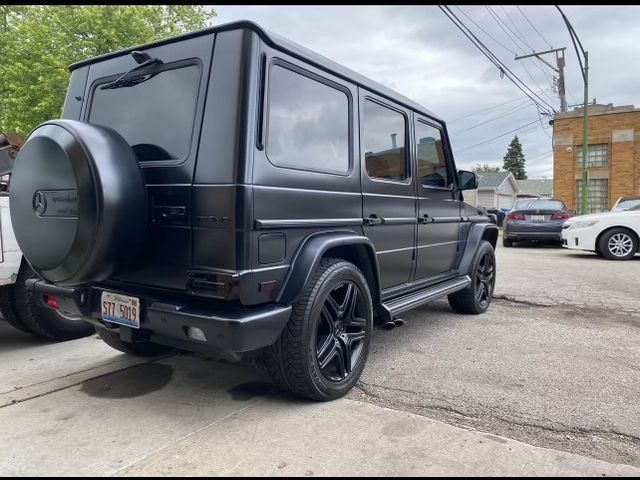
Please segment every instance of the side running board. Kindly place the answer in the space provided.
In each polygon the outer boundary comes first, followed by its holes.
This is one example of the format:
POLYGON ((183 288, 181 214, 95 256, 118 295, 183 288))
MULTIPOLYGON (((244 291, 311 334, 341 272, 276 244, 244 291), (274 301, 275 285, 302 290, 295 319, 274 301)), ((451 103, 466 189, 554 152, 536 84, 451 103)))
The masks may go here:
POLYGON ((382 322, 388 322, 392 321, 394 317, 408 310, 412 309, 430 301, 466 288, 471 284, 471 280, 469 276, 465 275, 416 292, 411 293, 388 301, 381 304, 378 312, 381 317, 382 322))

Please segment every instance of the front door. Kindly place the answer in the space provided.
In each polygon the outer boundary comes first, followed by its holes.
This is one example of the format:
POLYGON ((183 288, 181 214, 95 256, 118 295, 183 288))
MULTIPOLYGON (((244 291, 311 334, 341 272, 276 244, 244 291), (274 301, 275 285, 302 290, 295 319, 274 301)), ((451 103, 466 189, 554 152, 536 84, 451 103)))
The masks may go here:
POLYGON ((443 131, 437 124, 426 119, 415 117, 415 137, 418 203, 418 222, 416 280, 453 270, 459 246, 459 232, 461 216, 461 203, 456 199, 454 175, 455 167, 448 153, 447 145, 443 145, 443 131))
POLYGON ((375 247, 380 271, 380 281, 382 289, 409 283, 415 254, 415 231, 417 219, 415 191, 410 163, 409 111, 361 90, 360 99, 360 133, 361 143, 364 232, 371 240, 375 247))

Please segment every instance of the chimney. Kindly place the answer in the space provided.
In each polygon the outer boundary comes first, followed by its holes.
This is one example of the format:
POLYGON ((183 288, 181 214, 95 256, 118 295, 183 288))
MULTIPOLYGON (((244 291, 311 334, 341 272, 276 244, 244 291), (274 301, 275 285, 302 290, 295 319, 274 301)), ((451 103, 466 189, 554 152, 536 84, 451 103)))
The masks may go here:
POLYGON ((395 134, 391 134, 392 148, 397 148, 397 140, 396 142, 397 133, 393 133, 395 134))

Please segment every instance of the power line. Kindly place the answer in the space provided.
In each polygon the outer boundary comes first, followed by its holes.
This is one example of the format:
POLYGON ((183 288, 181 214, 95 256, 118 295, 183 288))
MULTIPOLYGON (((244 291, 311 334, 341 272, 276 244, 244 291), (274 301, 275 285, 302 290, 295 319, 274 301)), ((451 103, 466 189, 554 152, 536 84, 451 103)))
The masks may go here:
POLYGON ((449 136, 454 137, 466 132, 474 129, 486 124, 500 119, 522 110, 531 106, 535 106, 534 104, 530 103, 530 99, 526 99, 525 104, 522 104, 513 109, 498 116, 472 126, 463 130, 457 131, 449 136))
POLYGON ((553 47, 542 35, 531 21, 529 18, 520 7, 521 6, 516 6, 522 15, 532 28, 549 47, 551 49, 553 49, 553 47))
POLYGON ((534 102, 540 106, 549 113, 555 112, 555 109, 546 101, 534 92, 502 62, 482 43, 447 6, 438 5, 443 12, 466 37, 500 70, 501 74, 505 76, 534 102), (537 97, 540 101, 536 101, 533 96, 537 97), (541 104, 546 104, 546 107, 541 104))
MULTIPOLYGON (((500 104, 496 105, 465 115, 461 117, 456 118, 447 122, 447 125, 457 121, 474 116, 487 111, 495 109, 500 107, 528 97, 526 94, 522 96, 518 97, 500 104)), ((536 93, 543 93, 540 91, 536 93)))
POLYGON ((496 39, 489 33, 485 30, 468 15, 463 11, 460 7, 456 6, 457 9, 477 27, 497 44, 514 55, 517 55, 517 52, 507 47, 496 39))
MULTIPOLYGON (((505 133, 484 141, 464 148, 460 150, 455 151, 456 154, 458 154, 488 143, 490 143, 510 134, 521 130, 526 127, 530 126, 538 122, 538 119, 536 119, 531 122, 505 133)), ((529 129, 527 130, 533 130, 529 129)))
MULTIPOLYGON (((530 48, 532 52, 535 51, 526 41, 520 38, 498 14, 489 6, 485 6, 485 7, 492 17, 493 19, 517 48, 519 49, 522 47, 516 41, 517 38, 525 48, 530 48)), ((536 62, 532 59, 527 59, 534 64, 545 76, 550 83, 550 80, 543 68, 536 62)), ((539 89, 540 87, 524 64, 522 65, 526 72, 533 82, 539 89)), ((515 24, 502 5, 501 7, 507 16, 515 26, 515 24)))
MULTIPOLYGON (((512 24, 517 32, 520 34, 518 35, 509 28, 509 29, 515 35, 525 44, 533 51, 535 51, 535 49, 524 39, 522 34, 513 20, 505 8, 501 5, 500 7, 505 14, 507 18, 512 24)), ((505 24, 508 28, 508 26, 505 21, 505 24)))

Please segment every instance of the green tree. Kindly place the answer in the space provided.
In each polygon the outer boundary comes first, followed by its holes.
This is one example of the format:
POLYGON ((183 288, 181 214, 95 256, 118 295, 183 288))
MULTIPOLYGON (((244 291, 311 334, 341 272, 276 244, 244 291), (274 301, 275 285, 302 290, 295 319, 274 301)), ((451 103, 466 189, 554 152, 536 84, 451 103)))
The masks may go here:
POLYGON ((184 5, 68 5, 48 6, 22 5, 18 6, 0 6, 0 131, 16 131, 26 135, 41 122, 61 115, 69 78, 68 66, 73 63, 91 57, 206 27, 215 15, 215 11, 206 11, 204 6, 184 5))
POLYGON ((501 168, 499 166, 495 165, 489 165, 485 163, 485 164, 482 165, 478 164, 476 166, 473 170, 473 172, 478 174, 487 173, 495 173, 500 172, 501 168))
POLYGON ((516 134, 511 142, 507 152, 503 159, 503 169, 506 171, 511 171, 516 179, 520 180, 528 178, 525 171, 525 156, 524 156, 521 144, 516 134))

